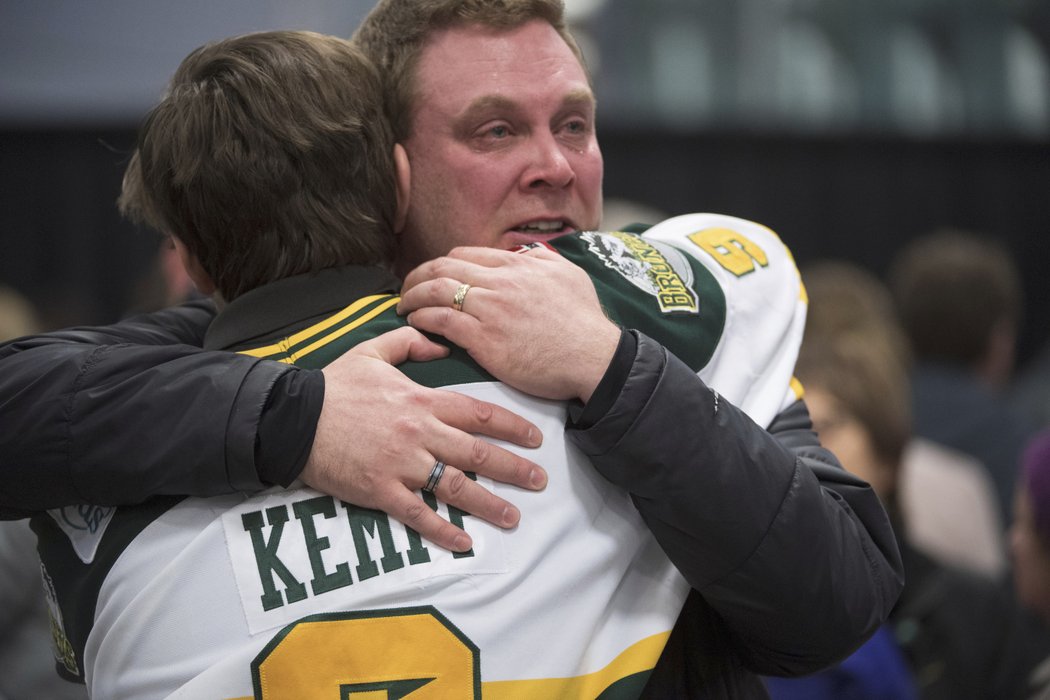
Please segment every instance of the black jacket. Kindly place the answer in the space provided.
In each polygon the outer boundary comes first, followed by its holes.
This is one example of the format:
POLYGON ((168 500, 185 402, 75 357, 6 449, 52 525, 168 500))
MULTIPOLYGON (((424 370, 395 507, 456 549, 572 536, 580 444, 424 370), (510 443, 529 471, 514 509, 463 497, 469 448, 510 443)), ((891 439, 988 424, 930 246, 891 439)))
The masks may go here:
MULTIPOLYGON (((758 674, 798 676, 844 659, 886 619, 904 582, 898 551, 887 516, 868 485, 843 471, 831 454, 820 448, 801 401, 780 415, 767 432, 723 400, 720 405, 695 373, 656 343, 640 335, 621 346, 631 354, 606 412, 583 427, 570 426, 570 435, 608 479, 628 490, 657 539, 694 588, 644 694, 649 698, 742 698, 766 696, 758 674), (669 432, 668 425, 690 427, 669 432)), ((5 486, 0 494, 0 514, 9 518, 64 505, 137 503, 154 494, 213 495, 290 481, 303 465, 323 396, 323 375, 277 363, 198 348, 215 310, 206 302, 195 302, 107 327, 78 329, 22 339, 0 347, 0 452, 5 486), (305 427, 299 436, 288 425, 305 427), (289 474, 290 458, 299 466, 289 474)))

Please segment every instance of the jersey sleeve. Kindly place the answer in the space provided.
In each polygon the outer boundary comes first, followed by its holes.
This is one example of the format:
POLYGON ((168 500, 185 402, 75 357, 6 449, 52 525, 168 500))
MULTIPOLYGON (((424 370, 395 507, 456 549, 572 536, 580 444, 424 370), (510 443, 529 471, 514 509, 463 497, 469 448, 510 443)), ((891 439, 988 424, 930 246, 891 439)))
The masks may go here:
POLYGON ((585 232, 558 243, 558 251, 589 272, 607 314, 617 323, 654 338, 692 369, 709 385, 760 425, 767 426, 779 411, 798 398, 793 389, 792 374, 804 326, 806 303, 800 277, 789 251, 772 231, 753 222, 715 214, 690 214, 669 219, 647 230, 642 236, 624 232, 585 232))
POLYGON ((665 243, 683 251, 712 275, 725 297, 725 324, 709 361, 699 372, 702 379, 746 413, 760 425, 767 426, 776 414, 800 396, 800 389, 792 377, 804 328, 807 300, 798 270, 790 251, 773 231, 756 223, 730 216, 703 213, 685 215, 666 220, 644 233, 646 240, 665 243))

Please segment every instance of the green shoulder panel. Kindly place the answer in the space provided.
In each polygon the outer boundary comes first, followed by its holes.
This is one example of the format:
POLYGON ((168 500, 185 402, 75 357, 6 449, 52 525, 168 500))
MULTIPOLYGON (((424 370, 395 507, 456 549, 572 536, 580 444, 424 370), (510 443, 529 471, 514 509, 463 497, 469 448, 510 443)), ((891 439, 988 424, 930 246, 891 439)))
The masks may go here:
POLYGON ((724 328, 726 317, 726 299, 723 291, 709 270, 687 253, 665 243, 647 240, 632 233, 620 232, 604 233, 587 232, 555 239, 551 243, 557 251, 590 274, 601 302, 610 318, 621 326, 638 330, 659 342, 697 372, 708 363, 716 348, 724 328))

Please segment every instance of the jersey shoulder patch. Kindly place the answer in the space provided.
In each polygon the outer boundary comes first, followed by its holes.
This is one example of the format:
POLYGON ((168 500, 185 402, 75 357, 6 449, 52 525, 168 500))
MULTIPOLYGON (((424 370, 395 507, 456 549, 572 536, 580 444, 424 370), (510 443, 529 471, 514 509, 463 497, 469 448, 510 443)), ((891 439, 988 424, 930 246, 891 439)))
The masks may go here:
POLYGON ((583 232, 555 239, 552 243, 559 253, 586 271, 590 275, 602 305, 611 320, 623 327, 637 330, 657 340, 696 371, 707 364, 718 343, 725 321, 725 298, 717 280, 707 269, 679 247, 660 240, 652 240, 629 232, 583 232))

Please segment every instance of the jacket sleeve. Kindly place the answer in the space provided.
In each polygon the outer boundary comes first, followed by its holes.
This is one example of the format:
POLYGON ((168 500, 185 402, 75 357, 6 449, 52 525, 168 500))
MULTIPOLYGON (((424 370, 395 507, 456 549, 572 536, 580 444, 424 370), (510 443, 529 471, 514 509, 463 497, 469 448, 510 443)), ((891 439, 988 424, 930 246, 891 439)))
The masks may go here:
POLYGON ((796 675, 815 671, 847 656, 887 618, 903 586, 903 570, 889 519, 870 486, 843 470, 833 455, 820 447, 803 403, 798 400, 776 416, 766 431, 709 386, 692 370, 652 340, 639 333, 635 361, 617 399, 601 419, 585 429, 570 429, 570 435, 606 478, 630 492, 648 527, 687 580, 724 622, 740 656, 754 672, 772 675, 796 675))
POLYGON ((174 494, 207 496, 263 488, 258 469, 258 427, 276 386, 283 389, 290 381, 320 382, 319 396, 316 385, 305 408, 278 401, 281 411, 319 414, 324 381, 320 374, 232 353, 200 350, 204 332, 216 312, 209 301, 196 301, 159 312, 137 316, 110 326, 77 328, 18 339, 0 346, 0 459, 4 486, 0 491, 0 518, 22 518, 44 509, 87 503, 102 505, 137 503, 152 495, 174 494))

